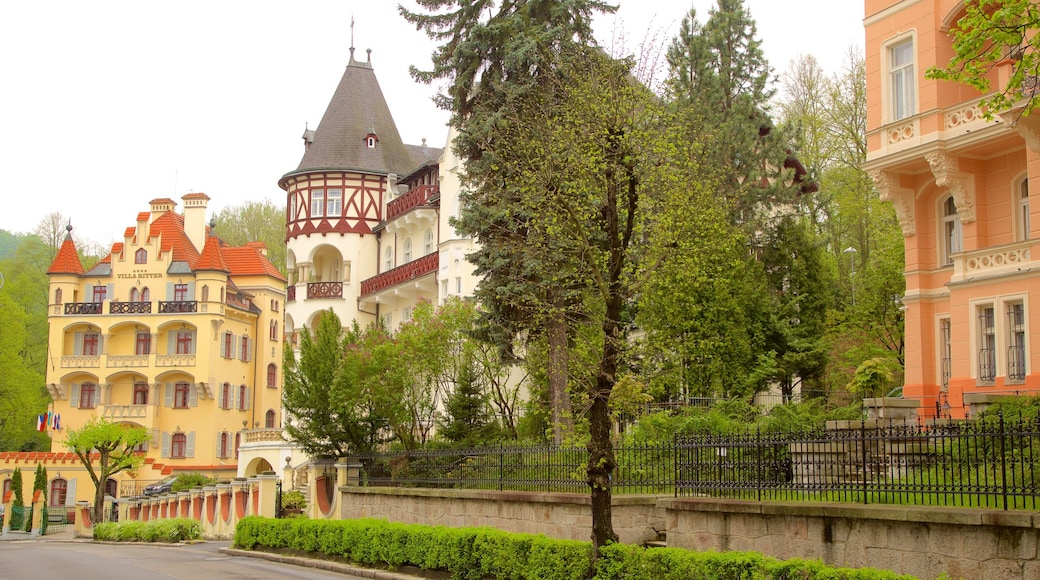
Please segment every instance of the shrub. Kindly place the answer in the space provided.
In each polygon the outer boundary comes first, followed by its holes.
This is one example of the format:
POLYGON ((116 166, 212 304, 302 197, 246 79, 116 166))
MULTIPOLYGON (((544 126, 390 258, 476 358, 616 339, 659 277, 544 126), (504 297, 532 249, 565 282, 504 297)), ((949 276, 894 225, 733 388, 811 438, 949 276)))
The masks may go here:
POLYGON ((201 525, 198 521, 187 518, 171 519, 145 522, 137 521, 115 522, 96 524, 93 531, 94 539, 102 541, 127 542, 153 542, 174 543, 202 539, 201 525))
POLYGON ((307 505, 306 497, 302 492, 294 490, 292 491, 284 492, 281 496, 281 506, 283 510, 304 510, 307 505))
POLYGON ((182 491, 187 491, 191 489, 216 484, 216 479, 210 478, 198 473, 192 473, 188 474, 180 474, 171 486, 171 492, 176 493, 182 491))

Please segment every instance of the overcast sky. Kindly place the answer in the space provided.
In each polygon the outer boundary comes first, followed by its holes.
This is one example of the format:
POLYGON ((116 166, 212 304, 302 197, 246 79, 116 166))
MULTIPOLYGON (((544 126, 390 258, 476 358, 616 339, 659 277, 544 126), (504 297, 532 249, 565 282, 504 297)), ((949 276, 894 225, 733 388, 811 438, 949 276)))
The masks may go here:
MULTIPOLYGON (((317 126, 347 62, 353 16, 356 57, 363 61, 368 48, 377 76, 405 143, 444 146, 446 116, 429 101, 437 88, 416 84, 407 74, 409 64, 427 68, 434 44, 398 16, 394 0, 300 0, 292 1, 187 0, 165 1, 0 0, 0 160, 4 182, 0 229, 26 233, 51 211, 71 218, 76 241, 117 242, 152 198, 171 197, 179 203, 183 194, 202 191, 210 196, 210 213, 251 200, 269 199, 280 206, 285 203, 277 178, 299 165, 305 124, 317 126)), ((747 0, 769 61, 779 74, 800 54, 814 54, 827 72, 839 72, 849 46, 863 47, 863 4, 856 0, 747 0)), ((703 23, 714 0, 622 0, 618 15, 599 18, 596 27, 600 43, 610 49, 621 37, 630 54, 646 39, 671 40, 691 6, 703 23)))

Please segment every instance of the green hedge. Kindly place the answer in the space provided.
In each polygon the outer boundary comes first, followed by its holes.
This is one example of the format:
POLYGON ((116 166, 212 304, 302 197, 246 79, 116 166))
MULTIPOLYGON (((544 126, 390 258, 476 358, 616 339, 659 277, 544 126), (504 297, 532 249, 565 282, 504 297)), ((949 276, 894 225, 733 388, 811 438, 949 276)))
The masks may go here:
POLYGON ((780 561, 760 554, 736 552, 699 552, 670 548, 647 548, 618 544, 604 547, 596 564, 595 576, 590 575, 591 543, 570 540, 555 540, 543 536, 509 533, 487 528, 453 528, 398 524, 376 519, 334 520, 272 519, 250 516, 240 521, 236 528, 233 547, 249 550, 283 550, 311 552, 340 557, 352 563, 393 569, 408 565, 422 569, 448 571, 455 580, 479 580, 487 578, 506 580, 585 580, 592 577, 598 580, 657 580, 698 578, 708 580, 909 580, 913 577, 872 569, 833 568, 818 561, 796 560, 780 561))
POLYGON ((177 519, 157 520, 146 522, 136 521, 116 522, 96 524, 93 529, 93 536, 95 540, 122 542, 157 542, 172 543, 202 539, 201 524, 196 520, 185 518, 175 518, 177 519))

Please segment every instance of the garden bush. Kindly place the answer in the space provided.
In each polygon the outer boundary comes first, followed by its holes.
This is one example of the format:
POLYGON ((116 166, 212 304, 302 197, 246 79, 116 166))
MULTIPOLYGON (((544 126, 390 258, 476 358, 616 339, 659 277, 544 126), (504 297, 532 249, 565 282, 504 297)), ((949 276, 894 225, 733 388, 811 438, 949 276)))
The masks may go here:
POLYGON ((157 520, 148 522, 134 521, 102 523, 94 525, 93 534, 95 540, 121 542, 152 542, 173 543, 187 541, 198 540, 202 538, 201 524, 195 520, 187 518, 175 518, 177 519, 157 520))
MULTIPOLYGON (((336 557, 358 565, 395 569, 404 566, 448 572, 453 580, 586 580, 591 574, 591 543, 570 540, 557 540, 538 535, 509 533, 487 528, 451 528, 393 523, 377 519, 327 520, 271 519, 251 516, 239 521, 232 546, 246 550, 301 551, 336 557)), ((756 553, 736 552, 699 552, 670 548, 647 548, 613 543, 601 549, 592 578, 596 580, 660 580, 698 578, 705 580, 912 580, 912 577, 882 570, 837 568, 816 561, 795 559, 782 561, 756 553)))

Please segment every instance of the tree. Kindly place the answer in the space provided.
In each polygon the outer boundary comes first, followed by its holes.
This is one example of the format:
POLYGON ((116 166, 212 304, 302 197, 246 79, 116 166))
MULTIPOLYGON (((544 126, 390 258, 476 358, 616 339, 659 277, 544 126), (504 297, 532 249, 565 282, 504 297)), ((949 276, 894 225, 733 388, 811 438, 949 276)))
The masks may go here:
POLYGON ((262 242, 266 245, 267 256, 283 275, 286 271, 285 218, 285 208, 278 207, 268 200, 246 202, 240 205, 226 207, 219 211, 213 218, 217 228, 217 235, 230 245, 242 246, 250 242, 262 242))
POLYGON ((284 356, 283 405, 289 418, 285 427, 289 439, 310 455, 317 457, 335 458, 370 452, 380 440, 380 431, 383 421, 376 413, 371 400, 364 391, 363 381, 365 357, 357 355, 357 349, 348 349, 346 345, 357 343, 362 333, 356 323, 346 334, 338 316, 330 309, 319 316, 315 330, 304 328, 300 334, 299 358, 295 358, 291 349, 286 349, 284 356))
POLYGON ((7 291, 15 289, 5 284, 4 289, 0 290, 0 327, 5 329, 0 335, 0 451, 29 451, 49 449, 50 441, 46 434, 37 430, 37 414, 45 412, 47 405, 43 374, 27 363, 27 354, 33 351, 28 343, 33 340, 41 341, 46 348, 46 335, 30 337, 29 330, 34 328, 29 322, 30 318, 22 305, 15 302, 7 291))
POLYGON ((793 180, 788 161, 795 137, 787 128, 774 126, 769 116, 770 102, 774 94, 770 67, 764 56, 753 19, 741 0, 718 0, 717 5, 710 10, 705 24, 701 25, 693 8, 683 20, 678 34, 666 53, 669 68, 668 95, 675 107, 685 115, 685 123, 690 137, 704 143, 705 166, 714 168, 719 196, 726 202, 731 223, 741 225, 750 238, 767 231, 777 203, 789 203, 800 189, 793 180))
MULTIPOLYGON (((48 478, 46 469, 42 463, 38 463, 36 469, 33 488, 34 496, 36 491, 40 491, 44 506, 47 506, 46 496, 47 498, 47 484, 48 478)), ((45 535, 48 525, 48 519, 46 516, 46 507, 44 507, 44 516, 42 520, 40 533, 45 535)), ((26 526, 27 531, 31 531, 31 522, 27 522, 26 526)))
POLYGON ((87 421, 80 429, 67 429, 65 444, 70 451, 75 453, 86 469, 95 487, 94 502, 92 513, 93 521, 98 522, 104 521, 104 495, 106 482, 113 476, 124 471, 133 471, 143 464, 144 455, 134 452, 136 448, 149 441, 150 436, 146 428, 111 422, 103 417, 95 417, 87 421))
POLYGON ((12 506, 12 512, 9 522, 10 529, 18 530, 22 529, 25 520, 24 515, 23 478, 22 473, 20 468, 15 468, 12 473, 11 478, 12 506))
POLYGON ((999 66, 1007 66, 1010 70, 1002 86, 995 87, 996 92, 981 99, 980 104, 987 116, 1021 105, 1021 114, 1026 115, 1037 105, 1038 90, 1040 75, 1040 38, 1035 33, 1040 26, 1040 5, 1034 0, 978 0, 964 3, 965 13, 950 29, 954 55, 946 66, 932 67, 926 71, 926 78, 947 80, 965 83, 985 94, 991 91, 992 72, 999 66))

